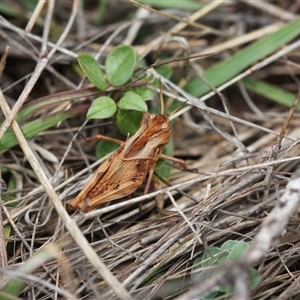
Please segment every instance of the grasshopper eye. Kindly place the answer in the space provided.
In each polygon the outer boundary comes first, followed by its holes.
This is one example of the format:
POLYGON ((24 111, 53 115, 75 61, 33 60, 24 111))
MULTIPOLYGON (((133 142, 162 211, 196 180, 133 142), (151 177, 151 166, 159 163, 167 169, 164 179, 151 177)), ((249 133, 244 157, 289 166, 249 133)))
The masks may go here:
POLYGON ((164 128, 162 129, 168 128, 168 124, 167 123, 163 123, 161 127, 164 128))

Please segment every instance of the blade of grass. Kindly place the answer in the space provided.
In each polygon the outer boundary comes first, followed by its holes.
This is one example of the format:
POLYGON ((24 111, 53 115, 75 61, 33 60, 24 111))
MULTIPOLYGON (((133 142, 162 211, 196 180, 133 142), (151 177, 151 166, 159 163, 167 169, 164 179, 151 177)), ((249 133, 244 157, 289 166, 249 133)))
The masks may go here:
MULTIPOLYGON (((22 126, 21 125, 21 129, 26 139, 28 139, 49 128, 66 119, 71 118, 85 111, 88 109, 88 105, 82 105, 77 107, 64 111, 59 112, 48 115, 42 118, 40 118, 22 126)), ((0 152, 8 149, 18 144, 17 140, 13 132, 9 129, 0 141, 0 152)))
MULTIPOLYGON (((276 51, 280 47, 284 45, 297 36, 300 32, 300 18, 287 24, 276 32, 254 43, 233 55, 228 59, 217 64, 203 72, 203 76, 214 86, 217 87, 231 79, 245 69, 249 67, 254 63, 276 51)), ((185 87, 185 90, 194 96, 199 97, 207 93, 211 90, 200 78, 196 77, 191 80, 185 87)))
MULTIPOLYGON (((249 78, 244 79, 243 82, 246 88, 251 91, 275 102, 283 105, 289 107, 291 107, 295 97, 295 95, 275 86, 271 84, 267 83, 263 81, 253 79, 248 77, 249 78)), ((298 109, 300 109, 300 105, 298 105, 298 109)))
POLYGON ((9 15, 7 16, 14 17, 24 19, 25 19, 25 16, 21 16, 23 15, 19 13, 13 6, 13 5, 6 4, 4 3, 0 3, 0 13, 4 15, 9 15))
POLYGON ((24 106, 22 110, 18 113, 15 119, 18 123, 20 123, 45 109, 57 108, 60 104, 67 101, 71 101, 80 99, 84 99, 88 97, 94 97, 103 93, 97 89, 98 88, 92 88, 87 88, 79 90, 70 91, 66 91, 55 94, 49 95, 30 102, 29 104, 24 106))
POLYGON ((164 1, 151 0, 148 0, 144 1, 136 1, 146 5, 153 6, 161 8, 169 8, 176 9, 174 8, 185 9, 189 9, 193 10, 195 9, 199 9, 205 6, 204 4, 199 3, 196 1, 187 0, 183 1, 164 0, 164 1))

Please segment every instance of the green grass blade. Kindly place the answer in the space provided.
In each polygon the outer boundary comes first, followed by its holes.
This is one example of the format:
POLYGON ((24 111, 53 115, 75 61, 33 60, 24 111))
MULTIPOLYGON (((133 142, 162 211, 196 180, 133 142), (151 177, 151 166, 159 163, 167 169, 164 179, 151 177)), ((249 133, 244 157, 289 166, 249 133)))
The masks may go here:
POLYGON ((93 87, 94 88, 86 88, 78 90, 70 91, 66 91, 55 94, 49 95, 35 100, 24 106, 20 112, 16 116, 15 120, 20 124, 29 118, 43 111, 52 109, 58 107, 62 103, 68 101, 73 101, 79 99, 84 99, 88 97, 93 97, 98 96, 103 93, 97 89, 93 87))
MULTIPOLYGON (((26 139, 30 139, 39 133, 49 128, 66 119, 71 118, 87 110, 87 105, 82 105, 77 107, 64 111, 59 112, 48 115, 42 118, 40 118, 22 126, 21 125, 21 129, 26 139)), ((13 132, 9 129, 2 138, 0 142, 0 152, 8 149, 18 144, 18 142, 13 132)))
MULTIPOLYGON (((283 105, 288 107, 292 107, 291 106, 295 98, 295 95, 271 84, 262 81, 256 80, 249 78, 245 78, 243 82, 246 88, 251 91, 275 102, 283 105)), ((300 105, 298 105, 298 108, 300 108, 300 105)))
MULTIPOLYGON (((274 52, 297 36, 300 32, 300 18, 287 24, 277 31, 262 39, 253 43, 247 47, 233 55, 228 59, 217 64, 205 71, 204 71, 203 75, 213 86, 217 87, 231 79, 242 71, 249 67, 253 64, 274 52)), ((191 80, 185 87, 188 92, 197 97, 199 97, 207 93, 212 90, 198 77, 191 80)))
POLYGON ((170 8, 174 9, 176 8, 181 9, 185 9, 185 10, 189 9, 193 10, 195 9, 199 9, 205 6, 205 4, 201 3, 199 2, 201 1, 186 0, 182 1, 166 0, 162 1, 152 0, 143 0, 139 1, 136 1, 142 4, 156 7, 163 8, 170 8))

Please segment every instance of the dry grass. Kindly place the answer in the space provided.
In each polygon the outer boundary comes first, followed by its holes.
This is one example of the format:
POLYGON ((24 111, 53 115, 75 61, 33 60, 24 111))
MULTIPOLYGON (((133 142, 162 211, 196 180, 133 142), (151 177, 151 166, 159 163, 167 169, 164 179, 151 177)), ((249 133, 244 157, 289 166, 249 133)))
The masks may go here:
MULTIPOLYGON (((295 109, 298 98, 291 109, 272 102, 256 94, 249 94, 242 84, 232 84, 222 92, 226 98, 212 95, 202 104, 194 97, 182 90, 183 85, 202 68, 207 69, 218 60, 229 57, 251 42, 277 30, 278 23, 294 20, 299 12, 299 2, 269 2, 241 1, 237 2, 219 1, 207 3, 206 9, 196 11, 175 9, 164 11, 168 16, 154 14, 143 19, 141 29, 135 22, 137 8, 128 2, 109 2, 100 28, 95 26, 95 2, 82 9, 81 2, 49 2, 48 12, 41 12, 42 21, 33 17, 34 27, 27 36, 23 28, 28 21, 29 11, 17 2, 11 1, 12 5, 24 18, 4 16, 10 21, 0 20, 1 52, 7 44, 10 50, 2 77, 2 117, 9 121, 7 102, 12 109, 11 120, 24 105, 35 99, 62 91, 82 88, 75 61, 76 55, 83 51, 104 56, 116 45, 125 41, 132 43, 137 52, 152 62, 154 49, 161 45, 161 55, 170 59, 181 55, 186 50, 189 55, 218 51, 218 58, 211 57, 186 64, 179 62, 169 65, 175 70, 176 84, 163 79, 165 94, 174 99, 188 101, 189 107, 180 111, 173 127, 175 156, 184 158, 189 168, 198 171, 188 172, 174 167, 168 186, 156 183, 149 195, 141 196, 142 188, 129 199, 117 201, 86 214, 69 212, 63 207, 78 194, 99 162, 93 164, 95 144, 89 144, 77 135, 80 129, 82 134, 90 136, 100 131, 105 134, 115 130, 113 123, 85 122, 85 111, 26 141, 16 121, 7 123, 18 137, 20 145, 1 152, 1 167, 5 167, 4 180, 12 184, 12 189, 3 194, 12 200, 2 205, 1 263, 2 267, 1 290, 8 280, 23 275, 24 283, 18 297, 25 299, 118 299, 198 299, 210 287, 230 283, 234 285, 233 295, 221 294, 215 299, 272 299, 298 299, 300 294, 298 261, 300 248, 298 198, 287 211, 284 192, 290 192, 288 199, 292 199, 293 190, 287 184, 299 161, 299 113, 295 109), (190 279, 194 261, 209 247, 219 247, 227 240, 243 240, 252 245, 242 258, 225 266, 225 273, 220 273, 217 279, 190 279), (259 284, 251 290, 247 285, 247 270, 254 266, 262 277, 259 284), (162 44, 161 33, 172 29, 173 42, 162 44), (156 202, 161 203, 163 196, 168 217, 157 212, 156 202), (76 24, 69 30, 67 24, 73 17, 76 24), (64 29, 66 37, 60 41, 58 36, 64 29), (193 16, 188 25, 182 17, 193 16), (55 43, 45 52, 46 44, 51 41, 55 43), (136 204, 143 201, 142 213, 136 204), (50 38, 42 34, 51 31, 50 38), (10 206, 12 202, 19 204, 15 207, 10 206)), ((255 76, 296 95, 298 90, 298 51, 256 69, 255 76)), ((45 109, 31 118, 36 119, 54 111, 45 109)), ((90 103, 89 98, 78 99, 77 103, 90 103)))

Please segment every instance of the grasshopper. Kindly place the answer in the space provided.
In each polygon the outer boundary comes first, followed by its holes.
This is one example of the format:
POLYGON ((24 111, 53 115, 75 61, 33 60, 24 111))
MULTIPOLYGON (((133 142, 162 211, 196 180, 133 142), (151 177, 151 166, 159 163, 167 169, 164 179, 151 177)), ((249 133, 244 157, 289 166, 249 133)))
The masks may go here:
POLYGON ((101 139, 118 143, 120 146, 114 153, 110 155, 104 163, 100 165, 90 180, 76 198, 72 200, 69 204, 70 209, 86 212, 94 209, 103 203, 130 195, 140 187, 148 174, 148 179, 145 187, 144 194, 148 193, 156 164, 159 158, 165 158, 182 165, 187 169, 183 160, 167 156, 162 153, 164 146, 168 143, 171 136, 171 129, 168 117, 163 114, 163 101, 162 103, 162 114, 151 114, 147 112, 143 114, 140 128, 136 133, 125 141, 116 139, 99 134, 85 140, 92 141, 101 139))

